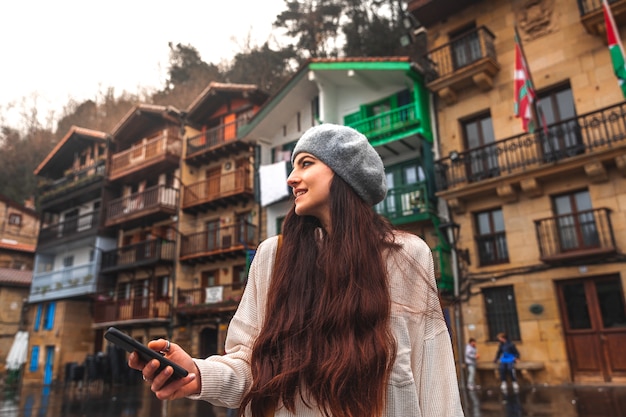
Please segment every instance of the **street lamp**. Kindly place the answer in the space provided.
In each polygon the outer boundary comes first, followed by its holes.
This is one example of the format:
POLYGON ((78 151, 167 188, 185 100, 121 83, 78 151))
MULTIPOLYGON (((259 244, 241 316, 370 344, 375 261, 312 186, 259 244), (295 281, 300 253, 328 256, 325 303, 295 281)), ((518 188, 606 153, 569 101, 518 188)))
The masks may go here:
POLYGON ((460 294, 459 252, 457 245, 460 234, 460 224, 450 221, 439 225, 440 231, 444 232, 451 248, 451 255, 453 279, 453 297, 454 311, 457 346, 457 364, 459 380, 459 385, 461 389, 465 389, 465 377, 462 364, 463 363, 464 347, 462 316, 460 294))

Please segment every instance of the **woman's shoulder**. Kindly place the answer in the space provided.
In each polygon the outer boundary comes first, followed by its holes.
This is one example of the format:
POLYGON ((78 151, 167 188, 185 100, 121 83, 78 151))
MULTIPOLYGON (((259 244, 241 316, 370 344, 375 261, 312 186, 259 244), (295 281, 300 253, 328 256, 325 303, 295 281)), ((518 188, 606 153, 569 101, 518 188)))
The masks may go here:
POLYGON ((398 230, 394 231, 394 238, 395 242, 401 246, 405 251, 412 253, 425 251, 430 252, 430 248, 424 240, 418 236, 409 232, 398 230))

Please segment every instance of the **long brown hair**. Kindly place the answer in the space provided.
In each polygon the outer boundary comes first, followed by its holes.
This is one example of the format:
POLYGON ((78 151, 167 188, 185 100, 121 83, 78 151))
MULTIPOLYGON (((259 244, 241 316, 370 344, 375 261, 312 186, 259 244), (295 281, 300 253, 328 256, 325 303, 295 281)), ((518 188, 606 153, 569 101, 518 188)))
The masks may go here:
POLYGON ((253 346, 251 365, 253 381, 251 389, 243 398, 240 414, 249 406, 253 417, 261 417, 280 403, 293 413, 298 395, 307 406, 318 407, 328 417, 377 417, 382 414, 386 400, 387 386, 396 351, 396 342, 390 328, 391 301, 384 255, 386 249, 398 247, 393 238, 393 229, 389 222, 367 205, 339 176, 335 175, 330 188, 331 233, 326 235, 316 217, 296 215, 292 207, 285 219, 283 227, 283 244, 275 266, 267 300, 267 313, 260 333, 253 346))

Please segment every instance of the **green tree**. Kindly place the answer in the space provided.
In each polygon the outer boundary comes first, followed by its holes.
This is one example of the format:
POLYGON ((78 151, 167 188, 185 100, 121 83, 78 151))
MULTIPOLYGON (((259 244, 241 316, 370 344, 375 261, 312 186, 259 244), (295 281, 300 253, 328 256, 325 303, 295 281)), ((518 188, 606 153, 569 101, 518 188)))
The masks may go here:
POLYGON ((302 59, 331 57, 339 55, 335 44, 343 7, 341 1, 337 0, 285 0, 287 9, 278 15, 274 24, 275 27, 286 29, 286 35, 296 39, 296 48, 302 59))

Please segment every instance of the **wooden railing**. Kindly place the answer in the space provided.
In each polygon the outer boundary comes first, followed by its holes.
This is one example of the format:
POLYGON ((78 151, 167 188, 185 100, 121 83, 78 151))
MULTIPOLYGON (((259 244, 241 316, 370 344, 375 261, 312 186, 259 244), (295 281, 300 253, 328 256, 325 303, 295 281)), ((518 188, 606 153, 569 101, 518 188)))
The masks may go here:
POLYGON ((230 172, 223 174, 214 175, 206 179, 189 185, 185 187, 182 206, 184 208, 243 193, 253 193, 253 187, 249 167, 240 167, 230 172))
POLYGON ((581 155, 609 149, 626 144, 626 103, 623 102, 617 105, 611 106, 554 124, 545 127, 533 133, 525 133, 462 152, 453 152, 448 157, 440 159, 436 164, 437 189, 442 190, 499 176, 523 171, 581 155))
POLYGON ((227 252, 241 248, 255 247, 257 240, 256 226, 247 222, 241 222, 236 224, 222 227, 214 230, 204 231, 188 235, 181 236, 181 258, 188 257, 208 255, 227 252))
POLYGON ((114 154, 111 159, 111 163, 109 175, 115 177, 128 170, 140 165, 148 165, 154 160, 156 160, 165 155, 170 154, 176 156, 180 156, 181 152, 182 142, 175 129, 166 129, 160 136, 139 144, 121 152, 114 154))
POLYGON ((175 210, 177 206, 178 200, 179 190, 165 185, 159 185, 150 187, 141 192, 135 193, 128 196, 122 197, 111 201, 108 206, 106 222, 110 222, 130 215, 136 216, 143 212, 149 211, 158 208, 166 208, 170 210, 175 210))
POLYGON ((67 218, 62 222, 55 223, 47 226, 42 227, 39 233, 39 237, 38 244, 44 244, 59 239, 65 238, 83 232, 97 228, 99 223, 100 210, 96 210, 89 213, 78 216, 67 218))
POLYGON ((184 289, 178 289, 178 295, 177 308, 190 307, 204 305, 221 305, 230 303, 235 304, 239 302, 243 293, 244 285, 243 283, 239 284, 232 284, 211 286, 202 288, 184 289))
POLYGON ((487 58, 496 61, 496 56, 494 42, 495 37, 486 27, 482 26, 470 32, 453 39, 448 43, 429 51, 429 58, 432 62, 436 73, 436 79, 448 76, 452 74, 460 69, 470 65, 475 62, 487 58))
POLYGON ((174 261, 175 257, 176 241, 157 239, 153 239, 125 246, 112 250, 102 252, 102 272, 124 268, 131 268, 143 264, 161 261, 174 261))
POLYGON ((64 176, 54 181, 42 180, 39 185, 40 199, 41 204, 47 202, 59 196, 65 195, 70 192, 98 181, 104 178, 105 172, 105 159, 100 159, 91 166, 84 167, 77 170, 71 170, 64 176))
POLYGON ((212 148, 220 146, 226 143, 237 139, 237 133, 240 128, 248 124, 249 120, 249 117, 240 117, 234 122, 221 125, 207 130, 198 135, 191 137, 187 140, 187 144, 186 157, 212 148))
POLYGON ((383 112, 374 116, 349 123, 347 125, 364 134, 370 141, 374 141, 382 137, 401 132, 409 128, 415 127, 419 125, 420 121, 416 114, 415 104, 411 103, 389 111, 383 112))
POLYGON ((98 323, 117 322, 129 320, 164 319, 169 319, 171 310, 171 298, 157 298, 151 295, 122 300, 110 299, 106 296, 102 295, 97 297, 94 303, 94 322, 98 323))
POLYGON ((541 219, 534 221, 538 240, 541 260, 546 262, 570 259, 616 252, 616 246, 614 234, 610 218, 610 211, 607 207, 583 211, 541 219))

